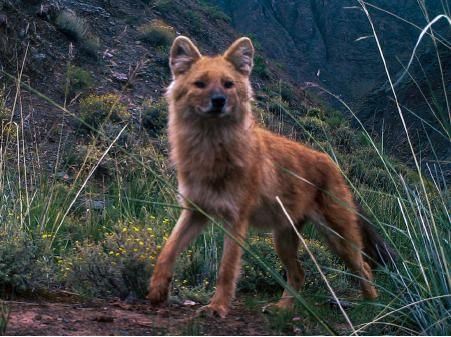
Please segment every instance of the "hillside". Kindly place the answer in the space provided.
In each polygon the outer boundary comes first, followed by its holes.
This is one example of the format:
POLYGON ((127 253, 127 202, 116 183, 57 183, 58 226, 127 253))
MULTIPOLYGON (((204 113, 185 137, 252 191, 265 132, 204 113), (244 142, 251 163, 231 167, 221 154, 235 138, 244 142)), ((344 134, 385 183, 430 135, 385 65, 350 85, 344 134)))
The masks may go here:
MULTIPOLYGON (((389 150, 410 163, 412 155, 405 141, 407 135, 394 131, 402 129, 402 123, 393 101, 393 95, 389 87, 382 61, 368 19, 357 1, 271 1, 243 0, 235 1, 211 0, 210 2, 222 7, 230 17, 233 27, 242 34, 251 34, 257 38, 263 49, 271 59, 283 65, 300 87, 305 87, 308 82, 317 83, 341 98, 352 108, 358 117, 374 135, 384 134, 384 140, 389 150)), ((432 40, 427 34, 416 51, 417 58, 410 70, 410 77, 406 76, 400 84, 402 88, 397 94, 401 106, 405 107, 404 116, 417 153, 426 163, 433 164, 438 158, 445 167, 449 178, 451 168, 448 164, 450 160, 449 105, 444 97, 450 93, 449 83, 443 86, 443 78, 448 79, 451 73, 451 61, 450 46, 451 32, 445 20, 441 20, 433 26, 433 32, 442 42, 437 43, 437 55, 432 40), (438 54, 441 62, 440 69, 438 62, 438 54)), ((441 13, 450 12, 443 1, 429 1, 420 6, 416 1, 376 0, 367 4, 390 73, 395 83, 407 64, 422 29, 433 18, 441 13)), ((349 114, 341 103, 320 90, 314 90, 337 109, 349 114)))
MULTIPOLYGON (((224 9, 224 13, 207 3, 168 1, 143 2, 67 1, 2 1, 2 54, 0 66, 14 73, 29 44, 23 71, 32 86, 57 101, 63 101, 68 64, 80 66, 89 72, 94 80, 91 85, 98 93, 121 90, 126 84, 129 89, 122 98, 127 101, 135 119, 139 121, 143 100, 158 100, 169 80, 165 49, 145 42, 140 38, 143 25, 159 18, 175 29, 176 33, 191 36, 203 49, 214 55, 238 36, 249 34, 255 38, 259 54, 253 78, 257 89, 278 92, 277 82, 289 87, 294 94, 290 96, 289 105, 307 107, 320 104, 320 100, 341 111, 359 128, 356 121, 337 100, 319 90, 310 88, 307 95, 304 89, 309 82, 317 83, 345 100, 375 137, 386 144, 388 150, 412 165, 410 150, 404 140, 405 134, 393 131, 403 127, 393 102, 393 96, 389 90, 379 53, 374 42, 366 16, 351 2, 311 2, 300 6, 298 2, 234 1, 209 1, 224 9), (58 16, 65 11, 72 12, 87 24, 80 28, 89 37, 80 39, 57 25, 58 16)), ((441 71, 447 79, 450 71, 448 44, 438 44, 442 71, 438 67, 437 59, 430 39, 426 37, 417 52, 423 66, 415 63, 411 70, 413 81, 406 78, 398 95, 401 106, 406 106, 405 119, 417 153, 424 161, 424 165, 439 160, 444 165, 445 175, 449 177, 449 131, 446 127, 446 105, 442 86, 441 71)), ((421 27, 425 25, 424 12, 413 2, 398 3, 380 1, 369 7, 392 75, 396 79, 409 59, 421 27), (398 14, 411 23, 400 22, 398 14)), ((35 122, 40 125, 43 134, 57 122, 51 106, 36 110, 35 122)), ((445 23, 440 22, 433 28, 443 41, 450 37, 445 23)), ((425 7, 430 18, 442 10, 438 1, 425 7)))

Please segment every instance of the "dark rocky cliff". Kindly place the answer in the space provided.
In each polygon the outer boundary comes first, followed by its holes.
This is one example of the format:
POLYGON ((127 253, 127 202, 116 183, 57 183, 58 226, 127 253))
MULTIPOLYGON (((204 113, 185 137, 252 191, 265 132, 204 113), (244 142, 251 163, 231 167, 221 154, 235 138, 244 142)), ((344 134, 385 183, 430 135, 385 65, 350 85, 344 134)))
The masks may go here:
MULTIPOLYGON (((344 99, 375 134, 384 134, 388 145, 396 146, 396 151, 411 157, 408 149, 397 145, 407 142, 398 113, 394 106, 391 92, 387 87, 387 79, 381 58, 367 17, 358 2, 353 0, 282 0, 278 1, 262 0, 210 0, 215 4, 222 7, 231 18, 233 26, 244 35, 252 34, 271 58, 285 67, 301 87, 307 82, 317 83, 344 99)), ((450 158, 449 133, 449 109, 445 97, 451 91, 449 86, 450 64, 450 43, 451 31, 448 24, 443 19, 432 27, 444 43, 438 43, 442 71, 439 67, 436 51, 430 37, 425 36, 417 51, 421 65, 417 61, 411 69, 413 80, 406 76, 397 88, 400 102, 410 110, 404 110, 408 126, 414 138, 417 152, 430 157, 434 157, 427 138, 423 131, 426 129, 440 158, 446 160, 450 158), (428 122, 422 123, 418 116, 428 122)), ((377 0, 367 7, 380 41, 391 76, 396 79, 408 61, 422 28, 439 13, 450 13, 443 1, 427 1, 423 8, 414 0, 377 0)), ((338 101, 332 99, 330 103, 339 108, 338 101)))

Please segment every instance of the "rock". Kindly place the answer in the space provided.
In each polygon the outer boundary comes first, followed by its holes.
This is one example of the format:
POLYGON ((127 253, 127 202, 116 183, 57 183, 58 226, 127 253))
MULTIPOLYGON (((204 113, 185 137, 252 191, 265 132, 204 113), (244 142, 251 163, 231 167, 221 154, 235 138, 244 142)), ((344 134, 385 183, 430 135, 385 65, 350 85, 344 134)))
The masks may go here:
POLYGON ((34 60, 39 61, 37 62, 43 61, 47 59, 47 55, 43 53, 35 53, 37 54, 33 54, 32 57, 34 60))
POLYGON ((62 10, 63 8, 59 1, 51 0, 47 1, 43 1, 40 6, 36 13, 36 15, 43 18, 47 20, 50 20, 54 18, 58 12, 62 10))
POLYGON ((128 80, 128 75, 124 73, 117 72, 113 72, 112 74, 113 80, 123 83, 127 82, 128 80))
POLYGON ((65 0, 61 0, 61 2, 67 6, 70 6, 75 8, 80 11, 101 16, 105 18, 110 18, 111 14, 103 8, 101 7, 92 5, 81 1, 65 0))
POLYGON ((190 300, 185 300, 183 303, 184 306, 194 306, 198 304, 197 302, 190 300))
POLYGON ((88 199, 84 202, 86 203, 86 208, 92 210, 101 210, 105 209, 106 205, 106 201, 105 200, 93 199, 88 199))
POLYGON ((7 27, 8 25, 8 16, 7 18, 6 14, 0 13, 0 27, 7 27))

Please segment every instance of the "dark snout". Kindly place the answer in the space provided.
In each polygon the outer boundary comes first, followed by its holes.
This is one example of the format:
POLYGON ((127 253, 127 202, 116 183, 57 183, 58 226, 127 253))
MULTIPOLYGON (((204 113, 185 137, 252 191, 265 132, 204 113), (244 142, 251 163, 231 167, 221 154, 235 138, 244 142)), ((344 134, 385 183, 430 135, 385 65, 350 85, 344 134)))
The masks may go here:
POLYGON ((209 114, 214 115, 218 115, 223 113, 227 102, 227 100, 226 96, 222 93, 221 93, 215 92, 217 93, 212 93, 211 97, 209 114))

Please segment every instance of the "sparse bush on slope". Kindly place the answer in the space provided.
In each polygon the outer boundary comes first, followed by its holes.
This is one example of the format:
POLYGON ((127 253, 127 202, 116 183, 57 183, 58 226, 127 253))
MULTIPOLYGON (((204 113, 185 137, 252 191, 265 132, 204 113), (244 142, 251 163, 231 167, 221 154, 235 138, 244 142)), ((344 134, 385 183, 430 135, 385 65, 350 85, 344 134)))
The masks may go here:
POLYGON ((82 127, 86 128, 89 126, 97 130, 104 122, 109 121, 116 123, 127 121, 130 117, 127 106, 120 101, 120 96, 114 94, 94 95, 94 94, 80 100, 80 117, 83 122, 82 127))
POLYGON ((72 39, 78 43, 81 49, 90 55, 95 56, 100 46, 100 42, 99 38, 94 35, 90 30, 89 26, 86 20, 78 16, 75 12, 68 10, 62 10, 57 16, 55 20, 55 24, 58 29, 72 39))
POLYGON ((175 29, 167 24, 161 20, 154 20, 145 24, 140 27, 140 39, 150 44, 155 47, 168 47, 172 42, 176 35, 175 33, 175 29))

